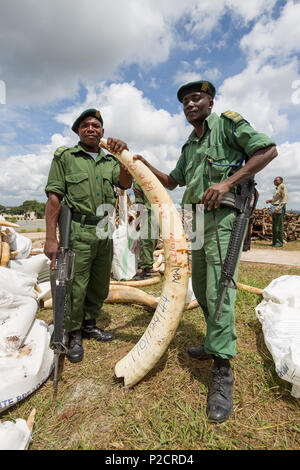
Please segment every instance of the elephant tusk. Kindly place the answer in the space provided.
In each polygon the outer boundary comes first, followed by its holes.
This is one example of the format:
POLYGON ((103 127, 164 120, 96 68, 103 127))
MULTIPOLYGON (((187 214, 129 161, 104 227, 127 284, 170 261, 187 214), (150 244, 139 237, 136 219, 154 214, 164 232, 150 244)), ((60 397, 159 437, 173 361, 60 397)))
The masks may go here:
POLYGON ((157 271, 159 267, 162 263, 163 258, 162 254, 159 254, 157 261, 153 264, 153 270, 156 271, 157 271))
MULTIPOLYGON (((146 165, 139 160, 134 160, 132 155, 129 151, 125 150, 115 155, 137 181, 150 203, 159 223, 164 249, 166 267, 161 296, 153 316, 145 332, 136 345, 115 365, 115 373, 117 377, 123 377, 125 386, 132 387, 142 379, 153 367, 159 360, 166 350, 175 333, 183 313, 189 277, 187 245, 180 216, 173 203, 172 199, 159 181, 146 165)), ((106 139, 101 139, 100 144, 109 151, 106 139)))
POLYGON ((2 242, 1 262, 0 263, 1 266, 4 267, 8 268, 8 264, 10 259, 10 248, 8 236, 5 232, 1 232, 2 242))
POLYGON ((158 300, 153 296, 137 288, 128 286, 112 285, 110 288, 108 297, 105 299, 105 303, 136 303, 149 306, 155 310, 158 304, 158 300))
POLYGON ((0 226, 4 226, 9 227, 19 228, 20 226, 16 224, 3 220, 0 220, 0 226))
POLYGON ((134 286, 132 287, 141 286, 146 286, 155 284, 159 283, 161 279, 160 276, 161 275, 156 275, 151 278, 137 281, 132 280, 126 281, 115 281, 111 280, 110 282, 110 286, 113 285, 134 286))
POLYGON ((263 289, 258 288, 254 287, 239 283, 237 283, 237 287, 240 289, 248 291, 252 293, 253 293, 257 294, 262 295, 262 293, 263 289))
POLYGON ((31 432, 33 430, 34 422, 36 414, 36 409, 34 408, 31 412, 26 422, 27 426, 31 432))

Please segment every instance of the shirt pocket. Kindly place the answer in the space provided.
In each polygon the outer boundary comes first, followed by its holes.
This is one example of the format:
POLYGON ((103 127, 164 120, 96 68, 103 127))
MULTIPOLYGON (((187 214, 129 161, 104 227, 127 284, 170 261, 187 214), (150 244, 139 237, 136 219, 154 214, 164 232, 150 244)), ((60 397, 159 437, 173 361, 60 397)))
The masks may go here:
POLYGON ((231 170, 236 171, 237 167, 233 166, 236 162, 235 161, 231 162, 229 161, 227 156, 224 153, 224 149, 220 146, 211 146, 206 151, 206 167, 205 174, 211 181, 213 185, 227 178, 231 170), (209 171, 209 167, 211 167, 211 172, 209 171))
POLYGON ((103 195, 104 203, 109 204, 115 205, 116 199, 116 195, 112 181, 113 177, 113 174, 111 169, 106 169, 102 172, 103 184, 103 195))
POLYGON ((88 174, 81 172, 82 173, 73 173, 66 176, 67 192, 69 197, 74 200, 81 200, 89 197, 90 195, 88 176, 88 174))

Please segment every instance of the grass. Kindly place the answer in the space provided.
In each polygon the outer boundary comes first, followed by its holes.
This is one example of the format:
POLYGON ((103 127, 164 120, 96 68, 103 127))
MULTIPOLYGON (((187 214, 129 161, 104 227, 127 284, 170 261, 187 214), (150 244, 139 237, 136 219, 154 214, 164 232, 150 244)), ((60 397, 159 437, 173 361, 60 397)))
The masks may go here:
POLYGON ((290 241, 284 244, 283 247, 277 248, 272 247, 271 245, 272 241, 270 240, 252 240, 251 243, 251 248, 256 249, 272 249, 270 250, 279 249, 285 251, 300 251, 300 241, 299 239, 294 241, 290 241))
MULTIPOLYGON (((200 308, 184 312, 183 318, 167 351, 153 369, 141 382, 131 389, 125 389, 119 379, 114 377, 114 366, 131 348, 141 336, 152 317, 152 313, 141 307, 117 304, 105 304, 99 326, 114 330, 117 339, 110 343, 99 343, 93 340, 84 340, 85 357, 81 363, 73 364, 66 361, 57 396, 53 396, 51 378, 33 394, 1 415, 1 421, 26 418, 34 407, 37 411, 31 450, 70 449, 141 450, 298 450, 300 445, 300 434, 299 401, 290 395, 291 384, 280 379, 276 374, 273 360, 265 345, 260 323, 255 317, 255 307, 261 301, 261 296, 238 290, 236 308, 236 327, 238 335, 237 356, 232 362, 235 378, 233 413, 228 421, 219 425, 208 423, 206 416, 206 398, 211 376, 211 361, 200 362, 189 358, 186 352, 188 346, 202 343, 205 335, 205 326, 200 308)), ((300 275, 300 268, 254 263, 241 263, 238 280, 243 283, 263 288, 273 279, 284 274, 300 275)), ((52 310, 39 310, 38 317, 50 323, 52 319, 52 310)), ((161 283, 144 289, 155 296, 161 293, 161 283)))

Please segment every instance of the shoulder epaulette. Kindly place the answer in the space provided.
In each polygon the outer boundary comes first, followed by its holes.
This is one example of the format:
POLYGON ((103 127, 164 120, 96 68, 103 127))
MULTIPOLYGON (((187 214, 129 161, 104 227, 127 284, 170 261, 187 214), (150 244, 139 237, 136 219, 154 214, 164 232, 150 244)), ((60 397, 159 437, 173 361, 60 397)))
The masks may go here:
POLYGON ((242 116, 238 113, 234 111, 229 110, 225 112, 220 115, 223 116, 235 122, 236 123, 240 122, 240 121, 244 120, 243 116, 242 116))
POLYGON ((64 151, 68 149, 68 147, 64 146, 60 146, 62 147, 58 147, 55 152, 54 155, 56 157, 62 156, 61 155, 64 151))

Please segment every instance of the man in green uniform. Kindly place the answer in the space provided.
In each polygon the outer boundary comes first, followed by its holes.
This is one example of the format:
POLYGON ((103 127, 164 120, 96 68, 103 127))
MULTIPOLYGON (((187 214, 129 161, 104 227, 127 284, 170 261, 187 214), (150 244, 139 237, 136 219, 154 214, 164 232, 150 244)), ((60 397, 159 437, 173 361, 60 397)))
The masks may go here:
POLYGON ((135 203, 138 204, 141 219, 140 226, 139 253, 141 273, 139 273, 134 276, 134 280, 141 280, 151 278, 151 271, 153 267, 153 255, 157 242, 157 238, 152 238, 151 235, 157 233, 157 224, 154 219, 154 215, 151 211, 151 204, 145 196, 140 186, 134 181, 133 188, 135 199, 135 203))
MULTIPOLYGON (((113 209, 116 199, 114 189, 114 185, 123 189, 131 187, 132 177, 117 161, 114 156, 105 153, 98 145, 104 133, 102 116, 98 110, 93 108, 85 111, 77 118, 72 127, 73 131, 78 134, 80 140, 76 146, 70 148, 60 147, 55 151, 45 190, 48 197, 46 208, 46 234, 45 253, 51 260, 51 269, 54 269, 59 246, 56 235, 56 228, 62 200, 72 209, 72 221, 70 239, 70 248, 76 254, 75 273, 68 299, 65 322, 65 329, 69 334, 69 346, 67 356, 71 362, 81 361, 83 357, 82 337, 87 337, 102 341, 108 341, 114 338, 112 333, 102 330, 96 326, 96 321, 100 314, 100 310, 104 301, 108 294, 113 250, 111 238, 98 238, 96 231, 96 227, 101 218, 97 213, 97 209, 103 204, 109 205, 113 209)), ((108 144, 112 152, 119 152, 128 148, 126 144, 118 139, 108 138, 108 144)))
POLYGON ((274 179, 274 183, 276 190, 271 200, 267 200, 266 203, 271 203, 272 205, 271 209, 272 213, 272 246, 277 247, 282 247, 284 238, 284 218, 288 196, 287 188, 283 183, 283 177, 277 177, 274 179))
POLYGON ((171 190, 178 186, 187 186, 181 204, 204 205, 204 243, 201 249, 192 249, 192 282, 194 293, 203 311, 207 327, 205 345, 192 347, 187 352, 198 360, 213 359, 212 381, 208 398, 207 411, 210 420, 216 422, 226 421, 232 410, 233 376, 230 363, 236 353, 236 333, 234 323, 234 309, 236 290, 228 289, 226 294, 220 321, 216 322, 215 316, 222 290, 221 279, 221 265, 217 242, 215 221, 217 225, 222 262, 224 262, 236 214, 235 209, 220 204, 225 193, 233 192, 238 183, 247 179, 261 170, 277 155, 275 144, 269 137, 254 130, 248 122, 238 113, 231 111, 224 112, 219 116, 211 111, 214 103, 215 87, 209 81, 196 81, 182 86, 178 91, 177 97, 182 104, 186 119, 194 128, 183 148, 175 169, 168 175, 153 167, 141 156, 134 156, 148 166, 166 188, 171 190), (246 154, 246 165, 241 165, 246 154))

